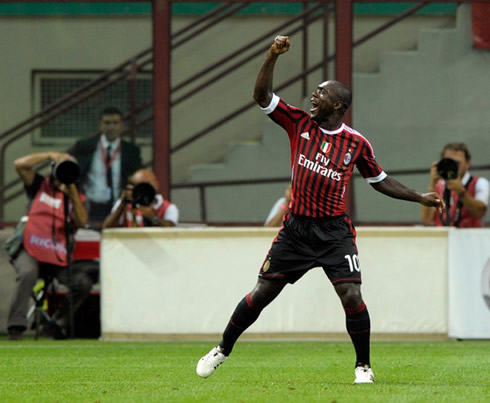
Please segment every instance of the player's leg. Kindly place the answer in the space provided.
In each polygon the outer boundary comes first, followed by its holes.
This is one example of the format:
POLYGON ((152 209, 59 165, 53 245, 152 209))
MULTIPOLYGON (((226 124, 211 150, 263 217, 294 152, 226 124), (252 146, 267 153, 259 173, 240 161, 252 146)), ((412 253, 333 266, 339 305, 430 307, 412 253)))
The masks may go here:
POLYGON ((287 283, 283 280, 279 279, 272 280, 272 279, 267 280, 259 278, 256 285, 253 290, 240 301, 232 315, 224 332, 223 337, 219 345, 223 353, 227 356, 231 353, 234 345, 237 340, 242 333, 255 322, 264 308, 277 297, 287 283))
POLYGON ((372 375, 370 367, 370 320, 368 311, 361 294, 361 271, 358 256, 358 252, 355 240, 356 236, 356 230, 347 216, 343 216, 317 227, 317 231, 325 241, 320 251, 316 249, 319 254, 319 261, 325 272, 334 286, 344 308, 346 319, 346 327, 355 349, 356 355, 356 383, 363 381, 369 382, 373 380, 366 376, 363 380, 358 379, 359 368, 364 369, 372 375))
POLYGON ((287 283, 286 281, 281 279, 271 280, 266 280, 259 278, 254 289, 241 300, 236 307, 224 331, 222 339, 218 346, 214 347, 210 352, 199 360, 196 371, 199 376, 204 377, 209 377, 216 369, 220 365, 224 362, 231 352, 235 343, 242 333, 255 322, 264 308, 277 297, 287 283))
POLYGON ((8 321, 7 325, 8 327, 9 340, 21 340, 24 332, 27 327, 27 315, 29 302, 32 294, 33 288, 39 276, 39 263, 22 248, 17 256, 13 261, 13 265, 16 271, 16 281, 12 298, 9 310, 8 321))
POLYGON ((359 283, 344 283, 335 285, 335 289, 342 303, 345 312, 346 320, 346 327, 355 349, 356 355, 356 376, 355 383, 372 383, 374 380, 374 376, 370 367, 370 319, 368 310, 362 298, 359 283))
POLYGON ((314 259, 305 259, 305 254, 301 249, 301 239, 295 239, 295 229, 287 219, 273 243, 260 269, 258 281, 253 290, 242 299, 236 307, 226 327, 220 344, 212 349, 206 356, 202 357, 197 366, 197 372, 200 377, 209 377, 219 365, 224 362, 232 350, 235 343, 242 333, 255 322, 263 309, 278 296, 286 284, 295 282, 309 269, 313 267, 314 259))

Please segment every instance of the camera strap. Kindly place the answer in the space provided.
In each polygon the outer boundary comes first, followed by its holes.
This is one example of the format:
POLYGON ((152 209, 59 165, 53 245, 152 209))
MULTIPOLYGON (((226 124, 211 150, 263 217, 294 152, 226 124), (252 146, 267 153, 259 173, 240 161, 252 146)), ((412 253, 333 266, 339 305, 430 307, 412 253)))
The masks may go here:
POLYGON ((445 219, 443 220, 444 226, 450 226, 450 217, 451 195, 451 191, 445 185, 443 197, 445 205, 446 205, 445 215, 445 219))
POLYGON ((136 207, 134 207, 132 203, 127 203, 126 206, 126 223, 127 227, 143 227, 144 225, 143 217, 141 211, 141 210, 136 207))
MULTIPOLYGON (((462 203, 461 197, 458 196, 458 199, 456 211, 454 221, 454 225, 455 227, 459 227, 459 222, 461 218, 461 212, 463 205, 463 201, 462 203)), ((467 182, 464 186, 466 191, 467 191, 469 186, 473 180, 473 178, 471 175, 469 179, 467 182)))
MULTIPOLYGON (((445 216, 443 220, 444 226, 451 226, 451 191, 445 186, 443 197, 444 201, 446 205, 445 216)), ((457 227, 459 226, 459 222, 461 218, 461 212, 463 205, 462 199, 458 196, 454 217, 453 226, 457 227)), ((464 186, 466 191, 473 180, 473 178, 471 175, 469 179, 464 186)))

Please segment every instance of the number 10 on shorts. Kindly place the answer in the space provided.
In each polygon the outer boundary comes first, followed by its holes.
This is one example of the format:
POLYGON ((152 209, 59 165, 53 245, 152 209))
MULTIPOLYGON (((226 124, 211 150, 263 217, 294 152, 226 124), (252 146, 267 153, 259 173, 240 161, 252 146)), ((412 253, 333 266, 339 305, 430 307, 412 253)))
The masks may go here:
POLYGON ((350 272, 352 272, 355 270, 359 272, 360 272, 359 261, 358 256, 355 254, 351 255, 353 256, 347 255, 344 256, 347 260, 349 264, 350 272))

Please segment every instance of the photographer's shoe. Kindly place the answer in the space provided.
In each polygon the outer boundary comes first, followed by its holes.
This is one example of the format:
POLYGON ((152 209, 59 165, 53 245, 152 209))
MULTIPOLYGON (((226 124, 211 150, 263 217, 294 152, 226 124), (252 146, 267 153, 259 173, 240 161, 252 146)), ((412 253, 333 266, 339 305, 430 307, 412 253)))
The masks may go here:
POLYGON ((209 377, 217 368, 220 365, 225 361, 228 357, 222 353, 222 349, 218 346, 216 346, 206 355, 200 359, 197 365, 196 371, 199 376, 205 378, 209 377))

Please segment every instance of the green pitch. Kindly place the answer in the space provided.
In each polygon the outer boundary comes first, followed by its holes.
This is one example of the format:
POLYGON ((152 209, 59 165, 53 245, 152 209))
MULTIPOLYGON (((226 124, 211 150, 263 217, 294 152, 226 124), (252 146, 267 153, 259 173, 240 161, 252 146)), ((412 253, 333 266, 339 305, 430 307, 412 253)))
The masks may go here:
POLYGON ((372 342, 372 362, 376 383, 372 385, 353 385, 354 373, 354 355, 352 345, 347 342, 312 341, 292 342, 238 342, 232 355, 209 379, 201 379, 195 374, 196 361, 214 345, 208 342, 105 342, 80 340, 57 342, 49 340, 10 342, 3 337, 0 341, 0 402, 7 402, 228 402, 454 402, 490 402, 490 341, 372 342))

